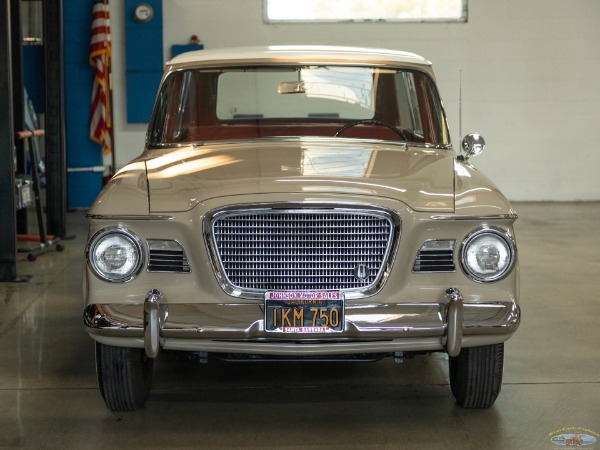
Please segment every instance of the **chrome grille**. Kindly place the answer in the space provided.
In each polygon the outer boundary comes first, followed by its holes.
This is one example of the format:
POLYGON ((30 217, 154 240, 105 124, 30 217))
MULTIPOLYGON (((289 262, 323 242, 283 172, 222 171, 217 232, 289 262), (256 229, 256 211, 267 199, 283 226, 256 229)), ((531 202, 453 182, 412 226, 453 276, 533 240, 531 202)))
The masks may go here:
POLYGON ((367 289, 379 281, 393 241, 394 224, 388 213, 357 210, 259 210, 229 212, 217 215, 212 224, 212 238, 221 269, 230 284, 235 288, 254 291, 289 290, 342 290, 367 289))

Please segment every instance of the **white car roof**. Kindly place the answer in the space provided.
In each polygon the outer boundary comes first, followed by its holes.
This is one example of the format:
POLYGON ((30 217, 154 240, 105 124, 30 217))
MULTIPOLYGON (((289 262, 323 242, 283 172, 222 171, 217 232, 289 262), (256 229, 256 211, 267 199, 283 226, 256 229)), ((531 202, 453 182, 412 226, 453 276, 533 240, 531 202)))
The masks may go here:
POLYGON ((321 64, 325 63, 338 64, 362 64, 384 66, 420 66, 421 69, 430 70, 431 63, 422 57, 413 53, 387 49, 334 46, 298 46, 287 45, 283 46, 245 47, 204 50, 188 52, 177 56, 167 63, 167 70, 185 67, 206 66, 229 66, 239 64, 255 63, 260 64, 276 63, 321 64))

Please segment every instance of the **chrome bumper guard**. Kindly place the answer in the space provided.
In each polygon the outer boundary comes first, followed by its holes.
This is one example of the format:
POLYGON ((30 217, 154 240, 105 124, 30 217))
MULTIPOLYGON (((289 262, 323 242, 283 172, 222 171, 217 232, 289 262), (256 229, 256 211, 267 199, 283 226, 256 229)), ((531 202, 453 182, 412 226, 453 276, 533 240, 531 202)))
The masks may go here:
MULTIPOLYGON (((277 338, 264 330, 264 308, 262 303, 214 304, 188 304, 166 303, 161 292, 154 289, 147 294, 144 304, 91 304, 84 310, 84 323, 89 333, 97 337, 142 338, 147 356, 155 359, 168 340, 201 340, 206 343, 204 351, 209 351, 213 348, 224 349, 223 345, 213 346, 208 342, 215 341, 223 343, 246 344, 249 352, 262 352, 276 354, 292 350, 295 343, 307 340, 307 335, 288 334, 277 338)), ((520 310, 518 304, 511 302, 481 303, 464 303, 462 294, 455 288, 449 288, 445 294, 445 302, 440 303, 360 304, 346 304, 345 317, 346 321, 344 333, 333 336, 329 335, 309 337, 317 347, 313 347, 310 343, 302 343, 302 351, 309 351, 316 355, 331 340, 331 354, 354 349, 359 352, 367 348, 393 348, 399 340, 415 339, 421 341, 414 350, 438 350, 426 346, 427 339, 434 338, 451 357, 459 354, 466 338, 473 336, 509 336, 518 328, 520 321, 520 310)))

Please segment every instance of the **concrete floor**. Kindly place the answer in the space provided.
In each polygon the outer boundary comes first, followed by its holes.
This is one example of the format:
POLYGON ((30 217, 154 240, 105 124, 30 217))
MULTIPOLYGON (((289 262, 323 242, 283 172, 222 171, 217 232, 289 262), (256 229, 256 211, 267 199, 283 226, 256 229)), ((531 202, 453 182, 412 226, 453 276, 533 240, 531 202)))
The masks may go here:
POLYGON ((0 284, 0 448, 45 448, 328 448, 481 449, 543 449, 562 448, 550 441, 551 435, 572 432, 574 427, 598 440, 585 448, 600 449, 600 231, 600 204, 526 204, 514 205, 521 215, 516 227, 521 262, 523 323, 515 336, 506 345, 504 387, 494 407, 488 410, 463 410, 454 404, 447 381, 447 361, 443 355, 416 358, 399 365, 388 359, 374 364, 324 363, 251 364, 213 363, 202 365, 173 354, 162 355, 155 367, 153 389, 145 409, 132 413, 112 413, 105 407, 96 384, 93 343, 82 328, 81 274, 86 231, 82 212, 69 214, 69 233, 76 235, 63 253, 50 252, 31 263, 20 253, 18 270, 20 275, 33 275, 31 282, 0 284))

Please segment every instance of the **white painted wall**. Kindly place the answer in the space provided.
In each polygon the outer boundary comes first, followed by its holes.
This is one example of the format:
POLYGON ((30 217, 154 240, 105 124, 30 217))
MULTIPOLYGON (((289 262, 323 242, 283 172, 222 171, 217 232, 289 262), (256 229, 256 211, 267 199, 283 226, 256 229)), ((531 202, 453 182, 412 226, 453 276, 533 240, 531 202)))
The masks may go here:
MULTIPOLYGON (((263 20, 263 0, 163 0, 165 59, 169 58, 171 45, 187 43, 191 34, 198 35, 207 48, 247 45, 290 44, 324 44, 384 47, 410 51, 420 54, 433 62, 451 126, 454 145, 459 146, 458 120, 459 70, 463 71, 463 134, 472 131, 480 132, 487 141, 487 152, 472 160, 513 200, 600 200, 600 0, 469 0, 469 22, 419 24, 393 23, 337 24, 265 24, 263 20)), ((123 10, 114 7, 111 12, 114 62, 115 133, 117 165, 121 166, 141 152, 146 126, 126 123, 123 10)), ((301 7, 301 2, 290 0, 291 7, 301 7)))

